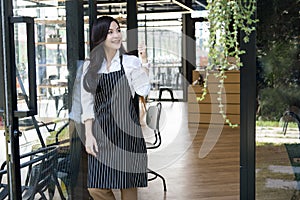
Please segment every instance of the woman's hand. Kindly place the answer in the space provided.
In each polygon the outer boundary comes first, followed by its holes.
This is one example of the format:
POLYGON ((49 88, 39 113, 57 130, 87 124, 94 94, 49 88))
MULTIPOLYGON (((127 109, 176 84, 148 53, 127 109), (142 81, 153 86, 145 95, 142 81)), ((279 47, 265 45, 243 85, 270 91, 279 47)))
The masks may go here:
POLYGON ((140 44, 138 48, 139 55, 142 61, 142 63, 147 63, 148 62, 147 59, 147 55, 146 48, 145 44, 140 44))
POLYGON ((90 135, 87 137, 86 138, 85 146, 86 150, 87 153, 92 155, 92 156, 96 157, 96 155, 98 151, 98 147, 95 137, 92 135, 90 135))
POLYGON ((96 157, 96 153, 98 153, 98 147, 97 142, 93 134, 92 133, 93 120, 89 119, 85 121, 85 132, 86 138, 85 145, 86 151, 87 153, 92 155, 92 156, 96 157))

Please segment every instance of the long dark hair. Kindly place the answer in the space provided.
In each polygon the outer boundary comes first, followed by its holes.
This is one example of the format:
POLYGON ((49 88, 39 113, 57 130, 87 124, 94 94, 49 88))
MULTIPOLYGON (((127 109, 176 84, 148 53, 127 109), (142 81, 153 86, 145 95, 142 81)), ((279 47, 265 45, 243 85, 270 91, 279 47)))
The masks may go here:
MULTIPOLYGON (((100 69, 102 65, 104 59, 106 55, 103 46, 103 44, 107 37, 111 22, 115 21, 120 28, 119 22, 115 19, 109 16, 103 16, 98 18, 97 18, 94 23, 91 32, 91 40, 90 65, 87 72, 84 77, 83 82, 83 86, 86 91, 93 93, 95 93, 97 85, 98 77, 98 72, 100 69)), ((125 50, 122 44, 120 50, 120 56, 125 53, 125 50)))

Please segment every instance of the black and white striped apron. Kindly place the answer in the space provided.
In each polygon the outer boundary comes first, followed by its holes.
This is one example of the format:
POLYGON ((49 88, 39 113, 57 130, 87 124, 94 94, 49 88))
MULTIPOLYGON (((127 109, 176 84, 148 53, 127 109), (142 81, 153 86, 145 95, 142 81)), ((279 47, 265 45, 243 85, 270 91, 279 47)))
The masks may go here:
POLYGON ((88 164, 88 188, 116 189, 120 189, 136 187, 147 187, 147 154, 146 145, 143 137, 139 119, 134 107, 133 100, 128 82, 122 63, 122 56, 121 58, 121 70, 113 72, 107 74, 103 73, 99 74, 99 79, 97 89, 95 95, 95 108, 94 135, 98 144, 98 148, 97 158, 89 155, 88 164))

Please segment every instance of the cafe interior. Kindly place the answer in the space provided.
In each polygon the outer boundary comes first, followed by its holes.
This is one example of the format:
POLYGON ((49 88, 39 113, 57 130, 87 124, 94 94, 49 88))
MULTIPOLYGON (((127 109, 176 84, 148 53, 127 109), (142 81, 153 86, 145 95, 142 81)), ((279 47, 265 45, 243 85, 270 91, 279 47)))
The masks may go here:
MULTIPOLYGON (((202 94, 201 78, 205 78, 208 61, 208 45, 210 24, 208 20, 207 0, 45 0, 1 0, 1 23, 0 94, 1 99, 0 108, 0 141, 2 147, 0 158, 0 199, 89 199, 87 188, 87 157, 81 132, 72 120, 75 90, 78 79, 78 70, 89 56, 91 28, 97 17, 106 15, 114 17, 120 24, 123 43, 125 50, 137 56, 140 45, 145 46, 150 67, 149 74, 151 88, 147 97, 141 100, 137 94, 134 99, 135 107, 140 117, 140 124, 147 144, 148 162, 148 187, 138 188, 138 199, 145 200, 254 199, 263 184, 257 182, 255 125, 256 103, 256 89, 251 83, 256 83, 256 59, 255 34, 251 34, 249 43, 240 42, 240 47, 248 52, 240 57, 244 65, 241 69, 226 70, 227 78, 225 84, 224 104, 227 110, 227 115, 237 127, 233 128, 226 123, 219 112, 218 90, 213 89, 218 87, 218 77, 208 78, 211 85, 205 101, 197 101, 202 94), (150 117, 155 120, 149 124, 150 117)), ((122 198, 119 190, 113 191, 117 199, 122 198)), ((289 195, 297 190, 287 190, 289 195)))

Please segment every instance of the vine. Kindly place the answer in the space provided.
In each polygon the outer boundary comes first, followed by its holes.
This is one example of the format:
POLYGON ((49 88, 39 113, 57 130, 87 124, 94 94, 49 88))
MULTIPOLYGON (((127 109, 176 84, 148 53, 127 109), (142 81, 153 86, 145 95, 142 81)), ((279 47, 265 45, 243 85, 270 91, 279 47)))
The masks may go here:
POLYGON ((219 79, 218 103, 219 101, 219 112, 227 124, 232 127, 237 127, 237 124, 232 124, 230 120, 227 116, 224 110, 224 106, 222 102, 222 91, 224 88, 224 82, 226 78, 225 71, 227 70, 238 69, 243 65, 240 59, 240 55, 245 53, 245 51, 239 48, 239 30, 245 33, 245 35, 243 39, 245 43, 249 42, 249 36, 255 29, 255 24, 258 20, 251 18, 254 16, 256 9, 256 0, 208 0, 207 10, 209 11, 208 20, 210 24, 209 33, 210 33, 209 37, 208 46, 209 50, 208 57, 209 60, 208 65, 205 70, 206 74, 202 91, 202 96, 197 98, 198 101, 202 101, 205 97, 207 93, 207 88, 208 78, 211 70, 218 70, 213 74, 219 79), (234 58, 235 62, 230 62, 229 58, 234 58))

